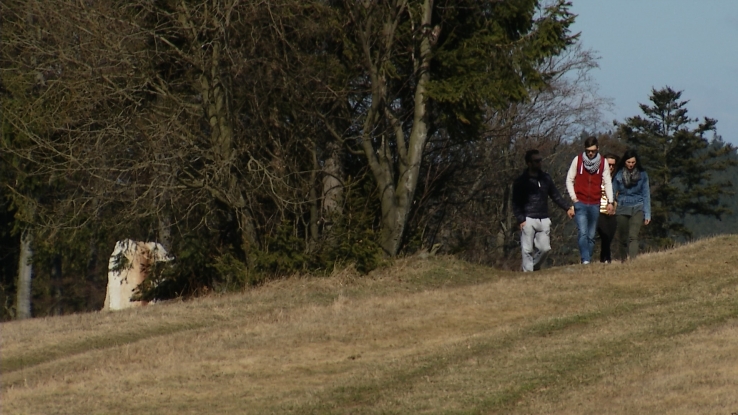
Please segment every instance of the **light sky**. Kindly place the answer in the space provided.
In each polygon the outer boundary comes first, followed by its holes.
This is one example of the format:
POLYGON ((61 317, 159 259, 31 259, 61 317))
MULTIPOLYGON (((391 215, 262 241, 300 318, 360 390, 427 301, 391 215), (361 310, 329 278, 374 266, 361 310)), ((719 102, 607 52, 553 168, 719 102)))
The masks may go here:
POLYGON ((613 119, 622 122, 625 118, 642 114, 638 103, 650 104, 649 98, 652 87, 658 89, 668 86, 682 93, 681 100, 687 100, 688 117, 701 119, 706 116, 718 120, 717 132, 725 142, 738 146, 738 0, 572 0, 571 11, 578 15, 572 29, 574 33, 581 32, 580 39, 585 49, 595 50, 600 57, 599 66, 591 74, 599 86, 599 95, 614 100, 613 112, 604 114, 610 126, 613 119))

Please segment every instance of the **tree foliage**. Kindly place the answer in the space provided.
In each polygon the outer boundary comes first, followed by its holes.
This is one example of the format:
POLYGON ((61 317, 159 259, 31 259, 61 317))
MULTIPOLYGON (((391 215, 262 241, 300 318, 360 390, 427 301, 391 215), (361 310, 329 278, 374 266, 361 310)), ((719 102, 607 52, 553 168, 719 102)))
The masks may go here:
POLYGON ((522 102, 528 98, 528 91, 541 89, 556 74, 545 71, 541 63, 560 53, 575 40, 567 31, 574 18, 567 2, 558 1, 542 6, 537 0, 496 1, 432 0, 356 1, 339 2, 348 29, 343 36, 343 56, 347 66, 362 69, 352 78, 350 100, 354 104, 353 121, 347 134, 349 149, 363 154, 377 183, 382 210, 380 244, 389 255, 396 255, 402 246, 411 212, 426 146, 431 136, 445 134, 461 139, 478 136, 486 108, 502 108, 510 102, 522 102))
MULTIPOLYGON (((236 289, 293 272, 324 272, 339 264, 355 263, 358 270, 366 273, 378 265, 383 257, 441 242, 449 253, 463 251, 470 246, 453 237, 432 238, 445 232, 477 232, 472 220, 494 209, 493 228, 505 221, 506 183, 519 166, 518 151, 530 143, 554 152, 573 135, 568 127, 592 115, 600 102, 575 99, 584 93, 564 76, 593 67, 593 58, 577 48, 568 28, 574 19, 565 0, 468 1, 460 0, 306 1, 302 0, 218 1, 190 0, 36 1, 10 0, 1 2, 2 26, 0 56, 0 96, 2 100, 2 201, 14 214, 3 221, 4 244, 20 244, 20 231, 29 228, 34 240, 34 314, 41 315, 96 309, 102 304, 108 257, 117 239, 160 240, 177 259, 160 272, 158 284, 146 284, 142 297, 194 295, 213 289, 236 289)), ((503 244, 514 244, 509 226, 503 244)))
POLYGON ((692 233, 684 224, 686 215, 701 215, 719 218, 730 211, 721 200, 721 195, 733 186, 729 180, 713 180, 713 174, 724 170, 736 161, 725 156, 735 152, 732 146, 724 143, 715 135, 717 120, 705 116, 702 121, 688 116, 687 101, 681 99, 682 93, 667 86, 660 89, 651 89, 650 104, 639 104, 644 115, 626 118, 625 122, 618 125, 622 139, 629 145, 636 148, 648 173, 651 185, 652 213, 652 224, 647 229, 659 245, 669 244, 678 238, 691 237, 692 233))

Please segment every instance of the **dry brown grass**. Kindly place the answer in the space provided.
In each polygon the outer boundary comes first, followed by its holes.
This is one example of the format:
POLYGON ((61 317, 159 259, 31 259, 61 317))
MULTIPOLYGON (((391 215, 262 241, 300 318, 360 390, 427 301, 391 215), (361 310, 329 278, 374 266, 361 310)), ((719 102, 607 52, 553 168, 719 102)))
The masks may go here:
POLYGON ((501 272, 445 258, 406 259, 362 279, 347 271, 328 278, 283 280, 248 292, 110 313, 99 313, 5 323, 1 326, 2 414, 77 414, 368 413, 653 414, 738 413, 738 237, 733 236, 706 240, 668 252, 645 255, 628 264, 561 267, 532 274, 501 272))

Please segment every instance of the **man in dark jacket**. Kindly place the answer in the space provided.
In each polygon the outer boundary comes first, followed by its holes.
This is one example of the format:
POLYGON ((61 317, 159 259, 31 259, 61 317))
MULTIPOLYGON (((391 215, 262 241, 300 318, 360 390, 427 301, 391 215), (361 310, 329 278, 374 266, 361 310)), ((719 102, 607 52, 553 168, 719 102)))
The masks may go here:
POLYGON ((550 242, 550 228, 551 222, 548 212, 548 200, 549 196, 558 206, 567 211, 569 218, 574 217, 574 207, 565 201, 556 187, 550 175, 541 170, 542 158, 538 150, 533 149, 526 152, 525 158, 527 169, 515 181, 513 185, 512 208, 521 230, 522 270, 526 272, 538 270, 551 249, 550 242))

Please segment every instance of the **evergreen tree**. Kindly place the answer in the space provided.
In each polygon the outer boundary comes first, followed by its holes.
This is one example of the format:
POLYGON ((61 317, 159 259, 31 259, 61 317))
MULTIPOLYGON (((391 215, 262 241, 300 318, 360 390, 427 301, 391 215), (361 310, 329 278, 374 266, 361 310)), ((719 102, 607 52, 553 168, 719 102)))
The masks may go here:
POLYGON ((706 117, 701 122, 688 116, 686 107, 687 101, 681 100, 682 91, 676 91, 667 86, 659 90, 653 89, 650 97, 651 105, 639 104, 644 116, 627 117, 625 123, 618 125, 621 138, 630 146, 636 148, 649 175, 651 185, 652 213, 652 224, 646 229, 660 246, 668 245, 679 238, 691 238, 692 233, 684 224, 685 215, 704 215, 720 219, 723 214, 730 212, 720 199, 724 191, 733 185, 729 180, 714 180, 712 174, 724 170, 734 162, 732 158, 722 157, 736 150, 732 146, 723 143, 715 133, 717 120, 706 117), (709 132, 713 132, 712 140, 705 137, 709 132))

